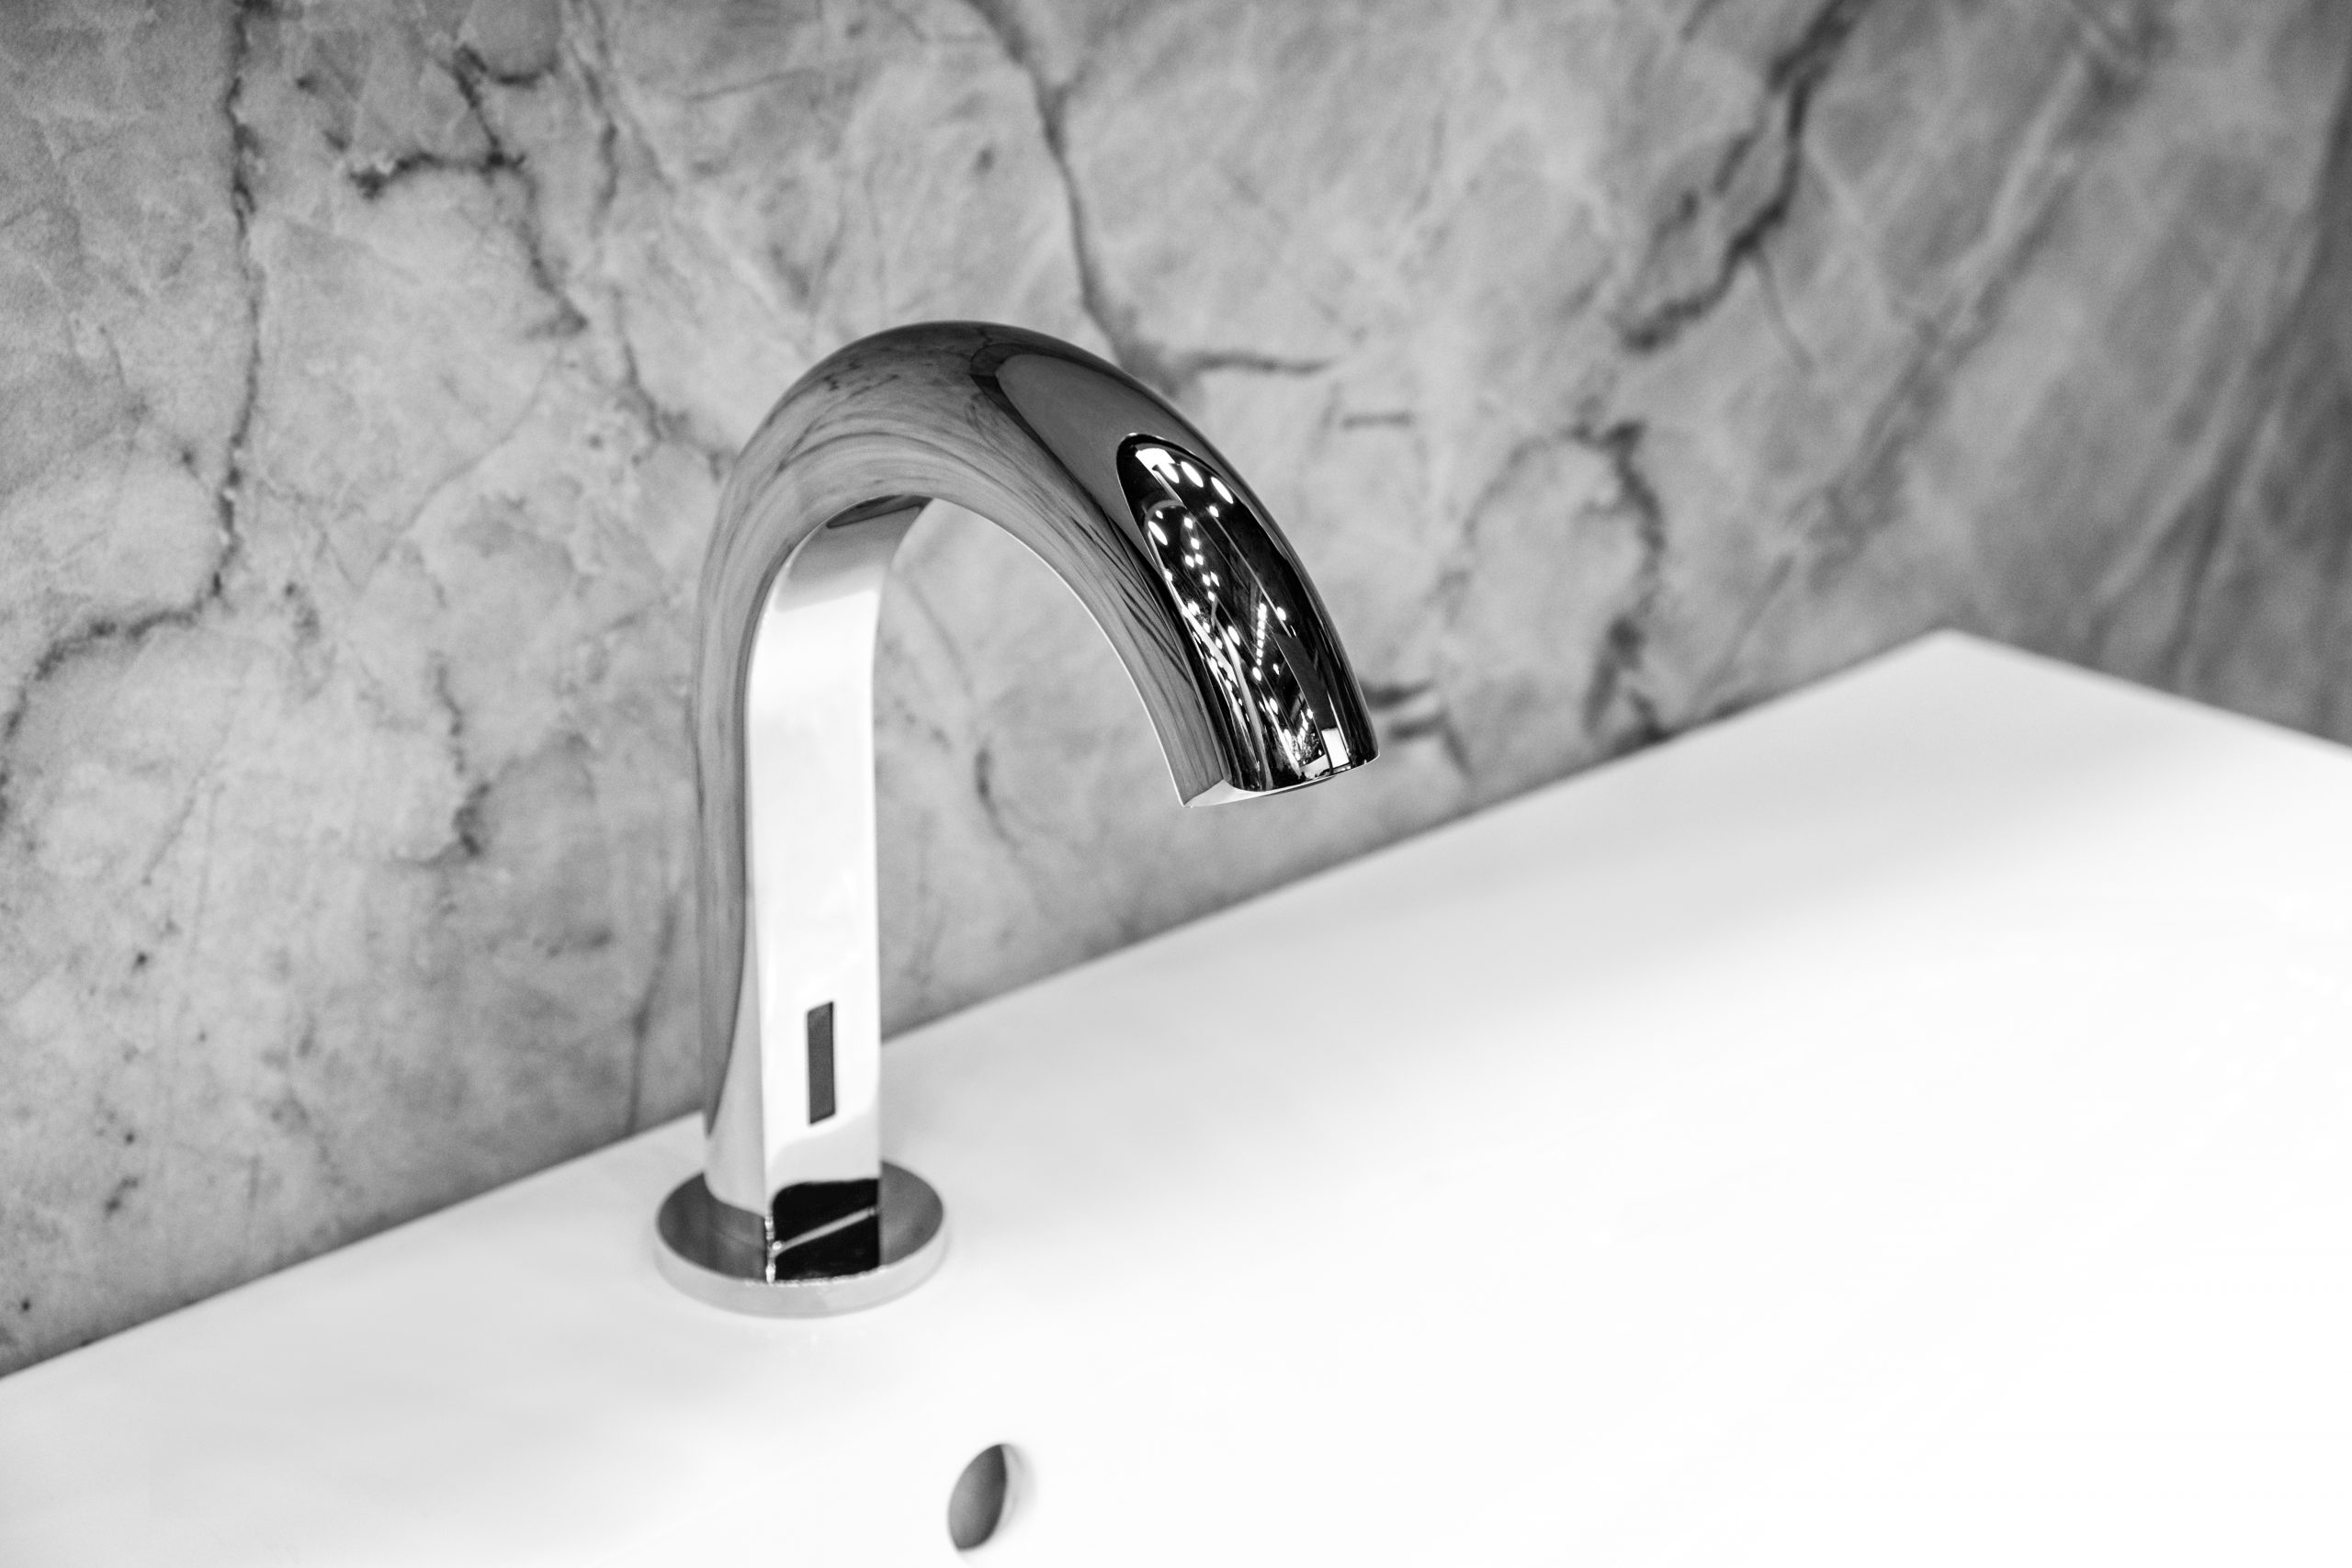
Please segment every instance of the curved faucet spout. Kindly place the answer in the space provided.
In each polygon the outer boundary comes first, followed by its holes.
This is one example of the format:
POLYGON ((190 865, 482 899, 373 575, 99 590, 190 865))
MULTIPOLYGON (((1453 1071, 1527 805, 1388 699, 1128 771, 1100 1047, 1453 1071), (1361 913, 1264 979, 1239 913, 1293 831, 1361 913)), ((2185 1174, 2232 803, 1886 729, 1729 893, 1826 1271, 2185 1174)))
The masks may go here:
POLYGON ((664 1269, 696 1294, 749 1310, 792 1314, 841 1310, 908 1289, 937 1257, 938 1203, 918 1181, 878 1159, 879 1022, 871 703, 872 639, 895 548, 926 503, 941 499, 993 520, 1045 561, 1075 592, 1119 654, 1159 739, 1180 798, 1191 805, 1239 799, 1314 784, 1373 760, 1377 743, 1348 660, 1316 591, 1263 505, 1205 437, 1156 395, 1114 367, 1069 344, 1016 328, 934 322, 865 337, 820 362, 787 391, 743 451, 725 488, 702 582, 695 705, 699 811, 698 904, 708 1148, 705 1172, 663 1206, 664 1269))

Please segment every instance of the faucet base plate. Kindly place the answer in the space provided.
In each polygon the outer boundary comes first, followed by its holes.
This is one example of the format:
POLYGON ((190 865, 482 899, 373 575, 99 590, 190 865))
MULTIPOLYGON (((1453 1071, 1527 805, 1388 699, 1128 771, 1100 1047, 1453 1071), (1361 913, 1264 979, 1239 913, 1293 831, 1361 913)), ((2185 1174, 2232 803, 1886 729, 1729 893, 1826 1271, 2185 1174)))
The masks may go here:
POLYGON ((933 1274, 944 1258, 946 1235, 943 1202, 928 1182, 902 1168, 884 1162, 880 1180, 881 1263, 874 1269, 838 1275, 774 1280, 761 1252, 729 1243, 741 1212, 715 1198, 699 1172, 673 1190, 661 1206, 656 1221, 656 1263, 662 1276, 684 1292, 710 1305, 750 1314, 784 1317, 825 1317, 882 1304, 911 1291, 933 1274))

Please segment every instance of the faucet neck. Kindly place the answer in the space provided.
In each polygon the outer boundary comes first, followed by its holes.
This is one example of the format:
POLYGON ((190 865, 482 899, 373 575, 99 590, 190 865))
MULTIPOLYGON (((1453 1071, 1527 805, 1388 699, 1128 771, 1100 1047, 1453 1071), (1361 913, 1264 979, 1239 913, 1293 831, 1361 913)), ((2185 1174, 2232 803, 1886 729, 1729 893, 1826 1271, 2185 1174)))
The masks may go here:
POLYGON ((876 627, 889 565, 922 507, 910 504, 810 531, 775 572, 761 609, 743 682, 743 888, 740 971, 731 1042, 709 1112, 706 1177, 714 1198, 768 1218, 776 1247, 824 1244, 828 1256, 872 1240, 873 1226, 849 1224, 876 1204, 880 1154, 876 1109, 880 1020, 872 687, 876 627))

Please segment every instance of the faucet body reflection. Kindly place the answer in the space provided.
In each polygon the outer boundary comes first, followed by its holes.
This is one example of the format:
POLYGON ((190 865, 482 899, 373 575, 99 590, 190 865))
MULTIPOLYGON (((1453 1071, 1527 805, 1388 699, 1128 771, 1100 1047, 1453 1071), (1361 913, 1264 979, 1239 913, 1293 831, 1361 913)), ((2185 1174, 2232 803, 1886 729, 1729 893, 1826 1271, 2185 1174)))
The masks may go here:
POLYGON ((897 546, 930 500, 948 501, 989 519, 1024 543, 1075 592, 1119 654, 1160 740, 1179 796, 1189 805, 1242 799, 1316 783, 1372 760, 1376 742, 1351 671, 1316 592, 1263 506, 1205 438, 1150 390, 1082 350, 1016 328, 933 322, 861 339, 816 366, 786 393, 743 451, 725 489, 702 583, 695 703, 699 822, 697 906, 707 1145, 705 1169, 665 1201, 658 1224, 663 1272, 698 1298, 749 1312, 810 1316, 875 1303, 918 1284, 943 1256, 944 1212, 921 1179, 880 1160, 877 1111, 879 1017, 871 677, 879 603, 897 546))

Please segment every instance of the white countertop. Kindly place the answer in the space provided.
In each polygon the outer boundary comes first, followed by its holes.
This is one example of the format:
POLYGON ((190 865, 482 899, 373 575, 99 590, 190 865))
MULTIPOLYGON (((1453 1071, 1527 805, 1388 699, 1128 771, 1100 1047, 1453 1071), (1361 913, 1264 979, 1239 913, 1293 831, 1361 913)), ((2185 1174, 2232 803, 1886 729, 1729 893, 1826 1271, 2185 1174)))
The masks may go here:
POLYGON ((653 1206, 696 1163, 697 1129, 679 1122, 0 1382, 0 1564, 946 1563, 945 1494, 977 1450, 1017 1444, 1029 1476, 989 1563, 2339 1563, 2352 1551, 2352 752, 1949 636, 1802 694, 936 1023, 886 1052, 886 1144, 947 1199, 952 1248, 942 1274, 902 1303, 822 1324, 738 1319, 684 1299, 653 1272, 653 1206))

